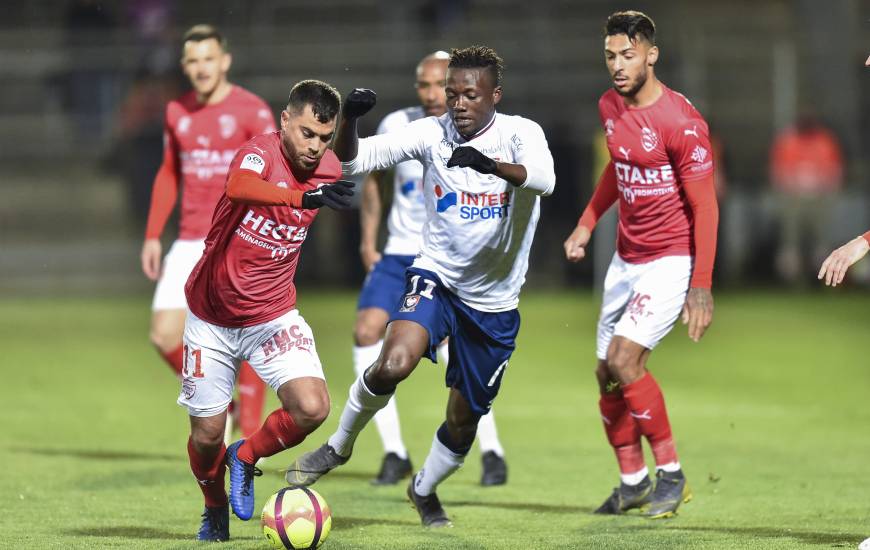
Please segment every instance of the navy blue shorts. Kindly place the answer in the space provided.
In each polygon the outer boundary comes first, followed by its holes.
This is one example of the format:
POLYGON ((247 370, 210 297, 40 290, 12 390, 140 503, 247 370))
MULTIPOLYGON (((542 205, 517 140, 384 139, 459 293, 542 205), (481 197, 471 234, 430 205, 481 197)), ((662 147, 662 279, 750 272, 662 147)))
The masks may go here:
POLYGON ((407 270, 405 292, 397 308, 392 309, 390 321, 401 320, 413 321, 423 326, 429 332, 429 346, 425 356, 434 362, 438 345, 449 335, 449 359, 445 379, 447 387, 457 388, 469 403, 473 412, 481 416, 487 413, 498 393, 503 375, 515 346, 515 341, 520 325, 520 316, 517 309, 501 312, 483 312, 472 308, 465 304, 454 294, 443 286, 438 277, 432 272, 412 267, 407 270))
POLYGON ((394 311, 405 291, 405 272, 415 259, 415 255, 383 255, 365 279, 358 301, 357 310, 369 308, 378 308, 390 312, 394 311))

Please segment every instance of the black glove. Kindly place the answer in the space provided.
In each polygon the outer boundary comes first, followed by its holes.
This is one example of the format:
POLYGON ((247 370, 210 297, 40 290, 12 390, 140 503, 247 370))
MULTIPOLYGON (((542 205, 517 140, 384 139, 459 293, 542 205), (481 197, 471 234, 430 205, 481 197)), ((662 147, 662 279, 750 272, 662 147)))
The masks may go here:
POLYGON ((467 146, 455 148, 447 164, 448 169, 455 166, 464 167, 469 167, 483 174, 494 174, 497 168, 497 162, 483 154, 473 147, 467 146))
POLYGON ((350 205, 349 197, 353 195, 354 182, 342 180, 335 181, 337 182, 321 185, 318 189, 308 191, 303 194, 301 207, 304 209, 315 209, 325 206, 334 209, 347 209, 350 205))
POLYGON ((345 98, 342 110, 343 116, 348 119, 358 118, 364 115, 374 107, 376 103, 376 93, 372 90, 364 88, 354 88, 345 98))

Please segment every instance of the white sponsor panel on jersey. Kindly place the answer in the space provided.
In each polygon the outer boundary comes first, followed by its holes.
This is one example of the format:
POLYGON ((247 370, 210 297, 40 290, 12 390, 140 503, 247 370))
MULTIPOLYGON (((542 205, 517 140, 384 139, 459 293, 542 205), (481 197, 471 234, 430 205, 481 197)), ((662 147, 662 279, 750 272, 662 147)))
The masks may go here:
POLYGON ((246 169, 254 171, 261 175, 263 171, 265 166, 263 158, 258 155, 254 153, 249 153, 244 157, 240 166, 241 169, 246 169))

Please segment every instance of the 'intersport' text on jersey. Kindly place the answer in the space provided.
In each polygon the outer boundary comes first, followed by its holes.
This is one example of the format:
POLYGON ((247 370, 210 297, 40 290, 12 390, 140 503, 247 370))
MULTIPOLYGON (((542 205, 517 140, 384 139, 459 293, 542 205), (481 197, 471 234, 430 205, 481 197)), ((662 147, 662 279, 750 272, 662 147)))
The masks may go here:
POLYGON ((540 126, 526 118, 498 114, 474 136, 468 139, 459 134, 448 113, 439 117, 429 117, 414 121, 393 131, 360 140, 357 158, 344 164, 345 172, 358 173, 385 168, 414 158, 424 166, 423 191, 426 211, 422 247, 413 266, 436 273, 443 284, 469 306, 482 311, 505 311, 516 308, 519 294, 528 266, 528 257, 539 215, 539 194, 550 195, 555 185, 552 157, 540 126), (498 161, 524 165, 528 178, 519 188, 493 174, 482 174, 470 168, 446 167, 454 149, 463 146, 471 147, 498 161))

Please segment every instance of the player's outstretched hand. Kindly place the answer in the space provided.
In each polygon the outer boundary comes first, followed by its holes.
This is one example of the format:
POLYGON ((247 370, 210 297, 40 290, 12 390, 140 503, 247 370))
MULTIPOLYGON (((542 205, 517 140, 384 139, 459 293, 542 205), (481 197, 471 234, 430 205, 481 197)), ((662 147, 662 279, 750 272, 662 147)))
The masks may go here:
POLYGON ((470 146, 463 146, 455 149, 447 164, 448 169, 456 166, 463 167, 469 167, 483 174, 493 174, 497 169, 497 162, 470 146))
POLYGON ((818 274, 818 280, 824 279, 826 286, 836 286, 842 282, 849 267, 865 256, 870 249, 870 244, 865 240, 863 236, 859 236, 833 251, 825 260, 822 265, 818 274))
POLYGON ((322 185, 316 189, 305 192, 302 197, 302 209, 315 209, 325 206, 334 209, 345 209, 350 207, 350 201, 349 197, 353 195, 354 182, 343 180, 338 180, 336 182, 322 185))
POLYGON ((585 248, 588 243, 591 233, 587 227, 578 225, 564 243, 564 248, 567 260, 574 263, 578 262, 585 257, 585 248))
POLYGON ((364 88, 355 88, 346 95, 342 109, 342 114, 346 119, 350 119, 362 117, 374 107, 376 103, 376 93, 372 90, 364 88))
POLYGON ((143 272, 150 281, 157 281, 160 275, 162 252, 162 246, 159 239, 145 239, 140 256, 142 268, 143 272))
POLYGON ((712 294, 710 290, 705 288, 691 288, 689 289, 682 313, 682 323, 688 325, 688 335, 693 341, 698 342, 712 322, 713 317, 714 303, 712 294))

